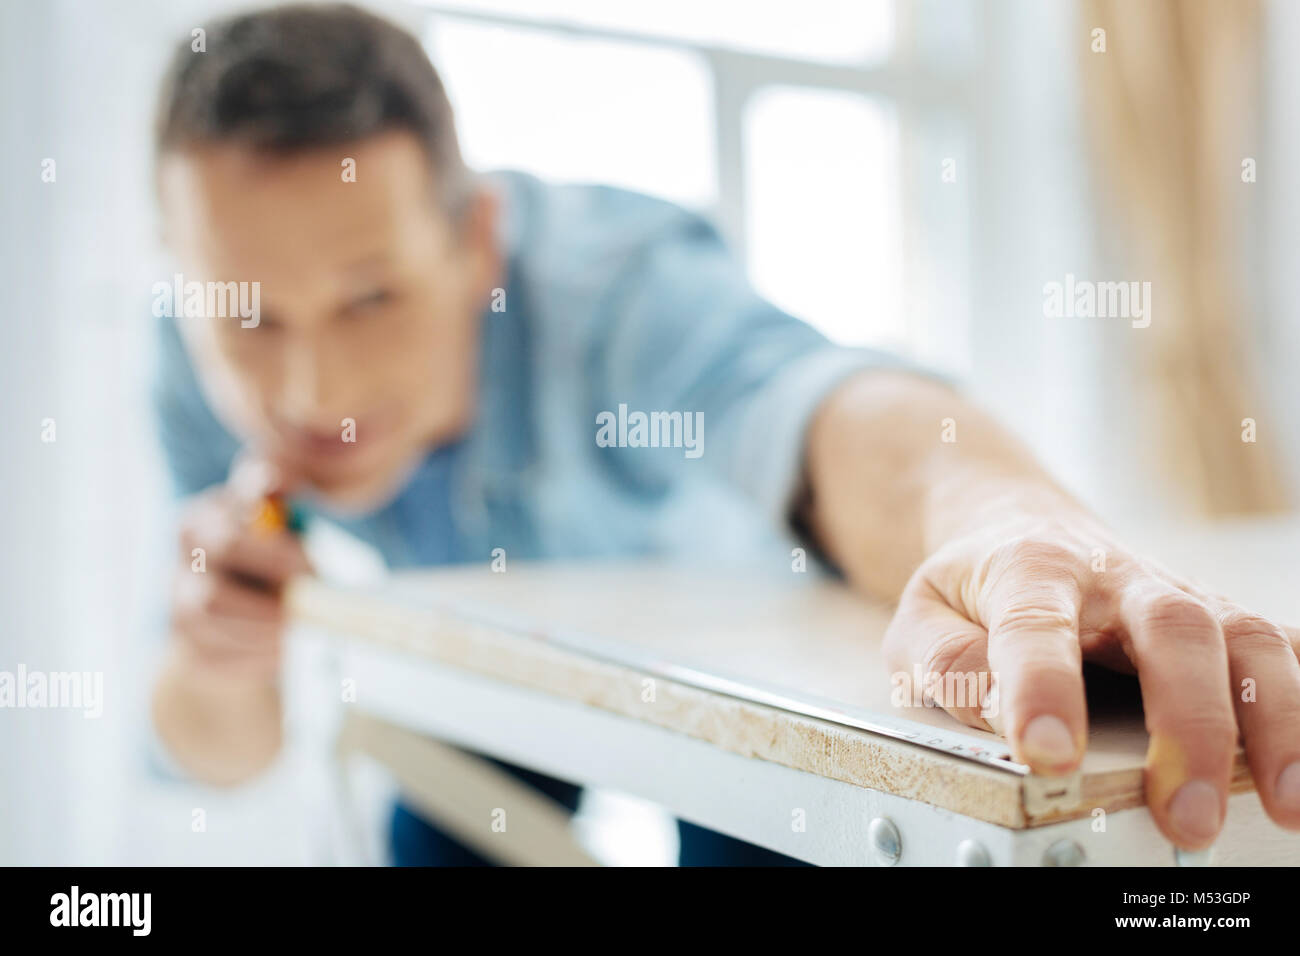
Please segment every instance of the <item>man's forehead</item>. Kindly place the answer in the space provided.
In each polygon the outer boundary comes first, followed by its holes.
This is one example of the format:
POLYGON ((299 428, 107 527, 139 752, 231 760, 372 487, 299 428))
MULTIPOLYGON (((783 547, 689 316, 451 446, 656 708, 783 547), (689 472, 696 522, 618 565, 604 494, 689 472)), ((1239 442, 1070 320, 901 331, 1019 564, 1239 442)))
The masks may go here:
POLYGON ((375 258, 383 247, 402 241, 404 232, 425 228, 440 208, 431 195, 433 184, 425 155, 410 133, 394 132, 358 141, 278 155, 234 143, 192 148, 167 155, 160 166, 160 185, 168 239, 183 253, 225 260, 278 258, 277 253, 292 255, 306 245, 321 259, 346 261, 375 258))
POLYGON ((433 182, 427 156, 414 134, 404 130, 394 130, 357 140, 285 150, 271 149, 237 140, 191 145, 168 151, 162 159, 161 170, 165 182, 180 182, 191 187, 197 178, 216 183, 234 180, 246 185, 270 184, 283 188, 286 183, 360 185, 367 179, 404 178, 414 182, 433 182))

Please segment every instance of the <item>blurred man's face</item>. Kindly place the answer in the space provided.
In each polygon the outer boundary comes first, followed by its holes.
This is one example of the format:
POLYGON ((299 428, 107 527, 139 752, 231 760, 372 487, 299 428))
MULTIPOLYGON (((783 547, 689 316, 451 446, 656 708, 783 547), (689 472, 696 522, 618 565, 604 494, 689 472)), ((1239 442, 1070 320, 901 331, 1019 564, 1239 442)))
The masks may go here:
POLYGON ((436 199, 438 186, 416 137, 399 131, 344 145, 273 158, 233 144, 179 152, 164 158, 161 174, 164 228, 187 281, 260 282, 258 324, 236 318, 178 318, 183 337, 210 404, 230 430, 252 447, 302 477, 328 502, 350 508, 376 507, 395 491, 429 448, 458 436, 472 419, 477 361, 478 317, 499 278, 492 199, 478 195, 462 223, 453 221, 436 199), (355 159, 355 182, 343 181, 343 159, 355 159))

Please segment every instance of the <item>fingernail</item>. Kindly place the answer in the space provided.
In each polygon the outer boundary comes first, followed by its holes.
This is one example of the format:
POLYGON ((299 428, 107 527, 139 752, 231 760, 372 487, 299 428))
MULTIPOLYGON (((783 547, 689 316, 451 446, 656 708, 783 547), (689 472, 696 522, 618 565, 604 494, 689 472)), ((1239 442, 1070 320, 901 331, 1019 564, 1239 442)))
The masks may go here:
POLYGON ((1057 767, 1070 764, 1076 756, 1075 743, 1066 724, 1060 718, 1050 715, 1041 715, 1032 719, 1027 725, 1022 736, 1021 745, 1030 764, 1036 767, 1057 767))
POLYGON ((1289 811, 1300 811, 1300 760, 1290 763, 1279 775, 1275 785, 1275 798, 1278 804, 1289 811))
POLYGON ((1218 789, 1212 784, 1203 780, 1193 780, 1182 785, 1175 793, 1168 806, 1171 824, 1174 830, 1193 844, 1198 845, 1210 842, 1217 836, 1221 823, 1221 804, 1218 789))

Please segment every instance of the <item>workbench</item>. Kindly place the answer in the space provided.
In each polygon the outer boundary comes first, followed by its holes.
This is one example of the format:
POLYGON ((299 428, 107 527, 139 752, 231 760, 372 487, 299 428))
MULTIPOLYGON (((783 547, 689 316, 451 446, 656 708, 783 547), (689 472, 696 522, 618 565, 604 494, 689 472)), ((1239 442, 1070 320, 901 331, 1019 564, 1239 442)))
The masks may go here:
MULTIPOLYGON (((658 803, 677 816, 797 858, 822 865, 1251 865, 1300 863, 1300 834, 1283 832, 1265 816, 1239 754, 1224 832, 1211 853, 1178 854, 1158 831, 1143 804, 1142 770, 1147 742, 1139 707, 1116 705, 1091 713, 1089 751, 1078 775, 1064 779, 1039 778, 910 741, 850 727, 729 695, 726 682, 781 689, 861 711, 898 715, 878 648, 890 611, 862 599, 834 579, 779 567, 762 571, 634 562, 511 565, 504 574, 485 566, 402 574, 375 588, 349 591, 307 580, 294 584, 288 601, 299 624, 342 636, 340 671, 355 688, 340 748, 367 752, 390 767, 402 788, 454 829, 471 832, 480 848, 508 862, 591 862, 557 835, 562 814, 510 788, 508 780, 455 783, 466 754, 436 742, 476 751, 583 785, 620 791, 658 803), (713 688, 662 677, 666 672, 717 678, 713 688), (510 815, 510 839, 489 826, 494 814, 510 815)), ((906 707, 902 717, 946 740, 983 741, 992 750, 1005 749, 1005 740, 961 724, 936 707, 906 707)))

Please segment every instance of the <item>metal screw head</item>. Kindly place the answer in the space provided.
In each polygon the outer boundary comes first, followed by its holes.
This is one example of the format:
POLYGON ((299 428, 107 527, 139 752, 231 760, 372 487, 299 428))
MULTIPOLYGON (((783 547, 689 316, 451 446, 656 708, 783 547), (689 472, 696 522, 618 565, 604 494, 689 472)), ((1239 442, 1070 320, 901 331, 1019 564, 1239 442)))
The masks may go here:
POLYGON ((901 837, 897 828, 892 821, 884 817, 878 817, 871 820, 868 833, 874 856, 878 865, 885 866, 891 866, 898 862, 901 856, 901 837))
POLYGON ((1081 846, 1073 840, 1063 839, 1050 845, 1044 853, 1043 866, 1078 866, 1084 864, 1085 854, 1081 846))
POLYGON ((986 849, 978 841, 968 839, 962 841, 957 848, 957 865, 964 867, 992 867, 992 861, 986 849))

